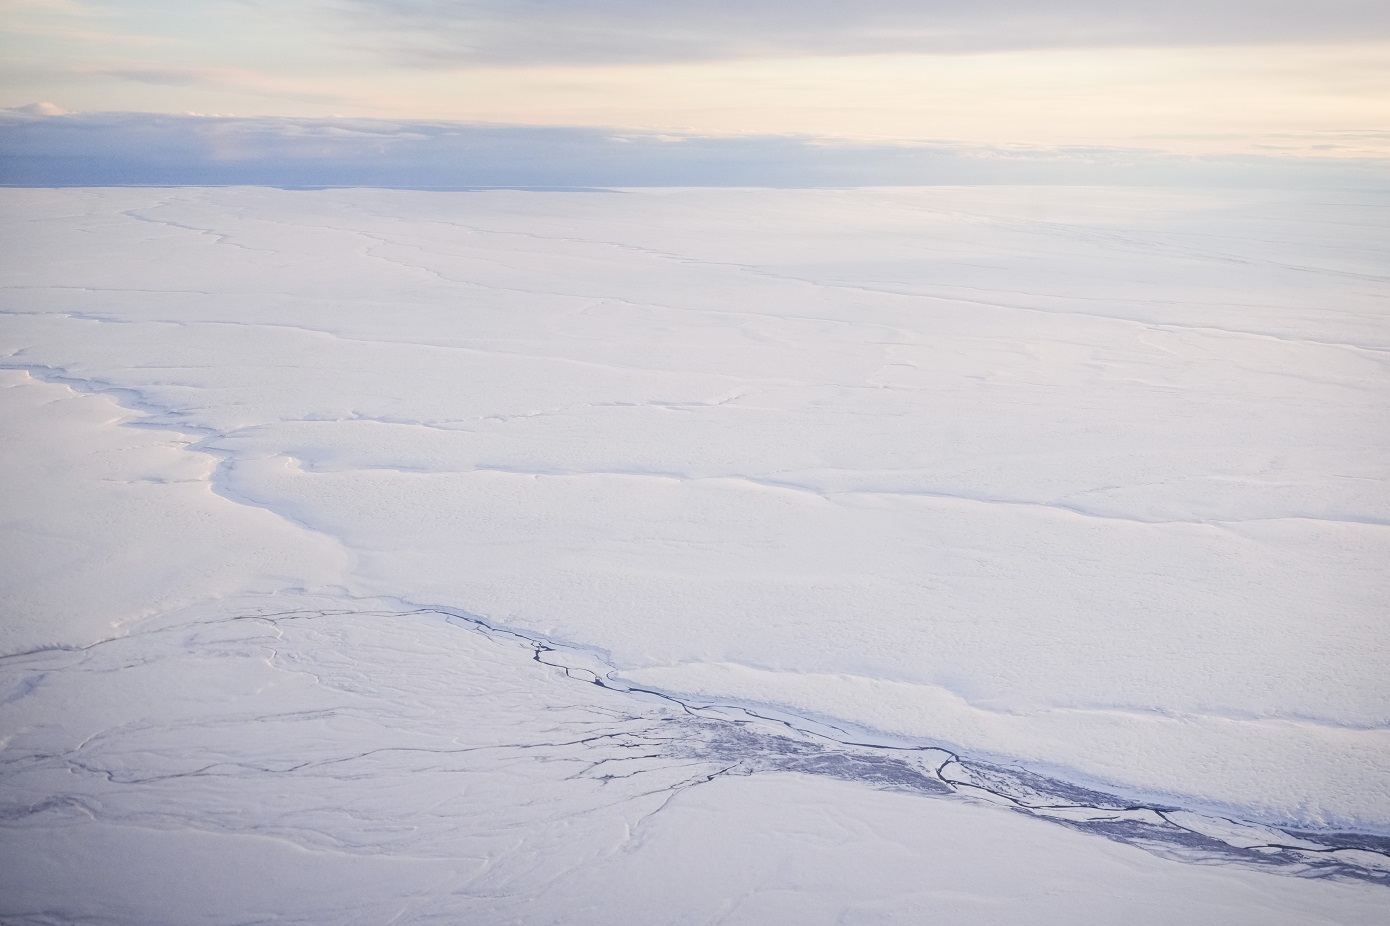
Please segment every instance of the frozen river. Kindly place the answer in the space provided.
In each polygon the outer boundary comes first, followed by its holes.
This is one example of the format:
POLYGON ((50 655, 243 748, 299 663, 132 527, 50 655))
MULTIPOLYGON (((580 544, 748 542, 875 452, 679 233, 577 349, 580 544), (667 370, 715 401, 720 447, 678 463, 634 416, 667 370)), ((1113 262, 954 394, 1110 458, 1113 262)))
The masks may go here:
POLYGON ((26 860, 6 873, 0 915, 19 922, 359 921, 528 923, 1111 922, 1373 923, 1384 913, 1390 865, 1390 579, 1390 203, 1371 196, 1047 188, 393 192, 238 189, 3 191, 6 261, 0 325, 5 473, 0 689, 6 787, 0 837, 26 860))

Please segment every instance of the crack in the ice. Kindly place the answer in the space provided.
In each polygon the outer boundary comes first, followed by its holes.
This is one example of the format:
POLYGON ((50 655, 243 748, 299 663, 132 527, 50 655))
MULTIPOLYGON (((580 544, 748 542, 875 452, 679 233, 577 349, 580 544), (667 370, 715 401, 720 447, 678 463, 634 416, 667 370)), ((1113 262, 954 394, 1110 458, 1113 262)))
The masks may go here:
POLYGON ((1224 861, 1261 866, 1278 866, 1298 875, 1343 878, 1390 885, 1390 839, 1369 834, 1326 834, 1323 838, 1341 843, 1321 846, 1300 845, 1294 832, 1219 816, 1205 817, 1215 827, 1256 828, 1293 837, 1288 843, 1276 838, 1251 845, 1233 843, 1173 821, 1174 806, 1136 802, 1016 768, 971 760, 941 745, 889 745, 865 741, 833 723, 769 714, 747 704, 692 701, 689 697, 627 684, 593 669, 545 658, 570 653, 569 649, 517 631, 497 628, 477 617, 446 609, 422 609, 446 613, 486 633, 529 640, 534 660, 561 671, 568 678, 624 693, 645 695, 673 704, 691 718, 733 731, 709 740, 691 739, 712 756, 738 755, 741 759, 726 769, 793 771, 853 780, 876 787, 930 794, 977 795, 1027 814, 1189 861, 1195 851, 1215 853, 1224 861), (750 730, 747 720, 730 719, 730 710, 758 723, 782 728, 793 736, 750 730), (1338 857, 1353 852, 1377 856, 1377 864, 1338 857), (1079 811, 1100 813, 1091 819, 1068 818, 1079 811))

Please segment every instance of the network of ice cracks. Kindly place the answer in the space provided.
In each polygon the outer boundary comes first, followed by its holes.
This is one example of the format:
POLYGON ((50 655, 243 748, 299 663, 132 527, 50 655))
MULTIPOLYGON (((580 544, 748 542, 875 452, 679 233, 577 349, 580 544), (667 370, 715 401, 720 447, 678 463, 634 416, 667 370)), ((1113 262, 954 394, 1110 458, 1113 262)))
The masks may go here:
MULTIPOLYGON (((1047 190, 326 193, 235 191, 24 193, 25 245, 68 258, 17 264, 6 301, 8 369, 114 398, 207 465, 188 484, 318 544, 296 562, 250 565, 170 593, 154 615, 138 589, 106 616, 121 632, 30 633, 4 662, 10 710, 35 713, 5 747, 14 821, 113 814, 169 827, 179 814, 151 795, 177 793, 206 811, 200 825, 233 830, 243 794, 203 787, 255 769, 281 793, 261 795, 271 830, 328 846, 341 840, 288 781, 359 789, 387 764, 437 771, 491 753, 499 807, 539 755, 598 785, 585 799, 606 805, 648 800, 647 815, 695 785, 775 770, 994 803, 1169 856, 1376 882, 1387 877, 1386 694, 1376 653, 1384 651, 1385 460, 1386 334, 1377 213, 1312 197, 1047 190), (227 708, 202 677, 218 652, 243 671, 249 654, 358 699, 353 706, 288 698, 285 717, 227 708), (153 690, 205 691, 196 717, 118 722, 144 672, 153 690), (63 686, 111 706, 90 728, 42 721, 63 686), (462 688, 489 702, 450 749, 432 723, 462 688), (369 678, 331 658, 362 643, 400 655, 369 678), (536 698, 515 675, 554 670, 573 683, 536 698), (355 722, 371 727, 369 752, 336 750, 355 722), (358 712, 409 688, 386 724, 358 712), (217 729, 245 731, 252 718, 277 733, 216 743, 217 729), (484 641, 464 646, 442 632, 462 626, 484 641)), ((458 838, 458 819, 418 808, 374 848, 458 838)), ((519 822, 495 820, 468 820, 480 844, 519 822)))

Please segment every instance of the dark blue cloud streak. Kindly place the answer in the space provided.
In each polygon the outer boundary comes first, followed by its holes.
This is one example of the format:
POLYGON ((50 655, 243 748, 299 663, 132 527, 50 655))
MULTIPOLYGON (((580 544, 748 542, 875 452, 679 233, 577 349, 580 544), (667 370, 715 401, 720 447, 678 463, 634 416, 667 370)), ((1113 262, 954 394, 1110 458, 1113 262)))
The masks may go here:
POLYGON ((1119 184, 1193 186, 1282 186, 1367 189, 1390 189, 1390 163, 1382 160, 1240 156, 1186 157, 1143 151, 1099 148, 1013 149, 917 144, 853 143, 796 136, 683 137, 602 129, 346 119, 230 118, 123 113, 44 116, 12 110, 0 115, 0 183, 13 186, 197 185, 251 185, 305 187, 364 186, 419 189, 479 187, 752 186, 781 187, 961 184, 1119 184))

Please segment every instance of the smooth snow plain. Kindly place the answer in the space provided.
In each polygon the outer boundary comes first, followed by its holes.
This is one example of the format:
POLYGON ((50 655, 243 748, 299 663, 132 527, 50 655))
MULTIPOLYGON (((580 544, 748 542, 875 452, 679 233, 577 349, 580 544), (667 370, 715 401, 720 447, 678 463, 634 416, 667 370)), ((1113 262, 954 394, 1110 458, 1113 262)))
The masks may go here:
POLYGON ((1371 195, 1046 188, 405 192, 238 189, 5 191, 3 600, 4 838, 12 850, 0 914, 21 921, 414 921, 467 915, 474 922, 1011 922, 1369 922, 1382 914, 1390 816, 1390 686, 1386 686, 1390 309, 1390 204, 1371 195))

